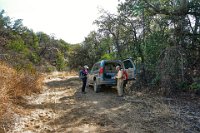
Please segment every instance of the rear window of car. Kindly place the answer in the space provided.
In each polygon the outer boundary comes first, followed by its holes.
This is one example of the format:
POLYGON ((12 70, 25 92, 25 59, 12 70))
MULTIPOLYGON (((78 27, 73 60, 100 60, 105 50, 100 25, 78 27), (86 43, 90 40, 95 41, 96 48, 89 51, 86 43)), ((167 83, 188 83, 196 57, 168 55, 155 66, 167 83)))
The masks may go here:
POLYGON ((92 71, 98 71, 100 67, 100 63, 97 63, 93 65, 92 71))
POLYGON ((121 64, 117 62, 106 62, 104 66, 104 71, 107 72, 118 72, 116 70, 116 66, 119 66, 117 65, 121 66, 121 64))
POLYGON ((124 63, 125 69, 132 68, 133 68, 133 64, 128 60, 126 61, 124 61, 124 63))

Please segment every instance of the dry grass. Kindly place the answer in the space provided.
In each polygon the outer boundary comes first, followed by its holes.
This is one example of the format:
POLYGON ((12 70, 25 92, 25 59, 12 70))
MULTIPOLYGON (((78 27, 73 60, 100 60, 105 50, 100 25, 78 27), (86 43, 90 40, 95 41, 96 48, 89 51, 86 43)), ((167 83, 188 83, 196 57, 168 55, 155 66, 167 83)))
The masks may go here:
POLYGON ((77 76, 78 74, 78 72, 76 71, 68 71, 64 72, 57 72, 57 75, 56 76, 60 77, 73 76, 77 76))
POLYGON ((65 78, 69 76, 78 76, 78 72, 76 71, 69 71, 63 72, 53 71, 55 72, 48 73, 47 79, 48 78, 56 78, 54 77, 58 78, 62 78, 61 79, 65 78))
POLYGON ((3 126, 1 125, 6 123, 7 119, 11 119, 12 117, 13 111, 14 113, 16 109, 15 103, 19 103, 22 98, 21 97, 26 95, 30 95, 32 93, 39 93, 41 89, 43 78, 39 74, 28 72, 18 72, 11 67, 6 64, 2 62, 0 62, 0 128, 3 126))
POLYGON ((27 73, 20 73, 22 74, 18 74, 12 78, 12 86, 13 87, 9 88, 8 94, 13 98, 15 99, 21 96, 28 95, 30 95, 32 93, 36 93, 40 92, 41 87, 42 83, 42 78, 38 75, 27 73))

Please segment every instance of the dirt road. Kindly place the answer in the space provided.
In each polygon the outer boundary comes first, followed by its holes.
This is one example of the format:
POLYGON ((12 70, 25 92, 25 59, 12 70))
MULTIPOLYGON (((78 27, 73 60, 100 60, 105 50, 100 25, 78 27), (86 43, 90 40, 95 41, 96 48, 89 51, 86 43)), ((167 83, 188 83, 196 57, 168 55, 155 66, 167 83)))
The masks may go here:
POLYGON ((200 103, 198 98, 193 101, 189 101, 181 99, 171 98, 166 98, 155 96, 146 95, 138 92, 131 96, 126 96, 122 98, 116 97, 116 89, 104 89, 103 92, 95 93, 91 88, 87 88, 87 93, 85 94, 80 93, 81 81, 76 77, 64 77, 57 75, 48 77, 45 81, 45 89, 41 94, 28 97, 26 97, 28 103, 21 105, 25 112, 29 112, 27 115, 16 116, 16 123, 10 133, 76 133, 124 133, 163 132, 176 133, 180 132, 191 133, 200 132, 200 103))

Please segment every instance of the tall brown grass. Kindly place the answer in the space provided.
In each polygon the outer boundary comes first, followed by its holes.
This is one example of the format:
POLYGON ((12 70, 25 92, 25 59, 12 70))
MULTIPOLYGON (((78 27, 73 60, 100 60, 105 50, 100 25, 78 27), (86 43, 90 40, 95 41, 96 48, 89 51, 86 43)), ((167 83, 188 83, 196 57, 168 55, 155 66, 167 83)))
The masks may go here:
POLYGON ((15 108, 18 106, 14 105, 19 102, 20 98, 26 95, 29 95, 33 93, 38 93, 41 91, 43 78, 40 74, 29 72, 31 71, 25 71, 21 72, 17 71, 10 66, 3 62, 0 62, 0 129, 1 127, 0 132, 8 120, 12 118, 12 115, 15 110, 15 108))

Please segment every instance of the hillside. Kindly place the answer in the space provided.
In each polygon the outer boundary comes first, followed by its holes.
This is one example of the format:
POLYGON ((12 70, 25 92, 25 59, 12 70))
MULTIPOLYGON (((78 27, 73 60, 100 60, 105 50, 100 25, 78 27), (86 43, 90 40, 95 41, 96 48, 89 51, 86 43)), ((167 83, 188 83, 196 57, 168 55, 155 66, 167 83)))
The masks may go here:
POLYGON ((66 61, 68 56, 69 46, 70 44, 65 42, 64 40, 57 40, 54 36, 48 35, 42 32, 39 32, 35 33, 30 29, 24 26, 21 19, 14 20, 14 21, 9 18, 10 17, 5 15, 4 10, 3 10, 1 11, 0 12, 0 58, 1 60, 13 65, 16 69, 21 69, 25 68, 30 69, 35 69, 39 71, 47 71, 62 70, 66 69, 66 65, 67 63, 66 61))

